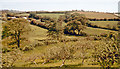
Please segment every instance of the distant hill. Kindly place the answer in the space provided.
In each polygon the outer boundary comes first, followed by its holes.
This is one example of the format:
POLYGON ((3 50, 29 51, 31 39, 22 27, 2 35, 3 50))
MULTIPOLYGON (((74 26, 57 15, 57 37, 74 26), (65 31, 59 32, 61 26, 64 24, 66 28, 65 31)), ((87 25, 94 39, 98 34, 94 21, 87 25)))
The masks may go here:
POLYGON ((22 11, 14 10, 0 10, 0 12, 4 13, 2 14, 7 13, 20 13, 22 11))

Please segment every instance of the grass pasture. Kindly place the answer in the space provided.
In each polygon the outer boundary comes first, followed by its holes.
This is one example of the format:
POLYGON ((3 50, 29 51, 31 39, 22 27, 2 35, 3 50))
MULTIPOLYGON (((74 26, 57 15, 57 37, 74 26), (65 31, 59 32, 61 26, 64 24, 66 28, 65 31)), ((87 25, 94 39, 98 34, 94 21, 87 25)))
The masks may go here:
POLYGON ((94 18, 99 19, 106 18, 110 19, 114 18, 118 18, 118 17, 111 13, 107 13, 99 12, 75 12, 73 13, 78 13, 83 14, 88 18, 94 18))
POLYGON ((118 21, 90 21, 90 23, 101 27, 107 27, 109 24, 109 27, 114 27, 112 26, 117 27, 118 21))
POLYGON ((47 29, 44 29, 40 27, 34 25, 30 25, 31 29, 30 40, 32 41, 38 40, 41 39, 39 40, 44 39, 47 37, 47 29))
POLYGON ((39 16, 45 16, 58 19, 60 15, 64 15, 65 14, 60 14, 48 13, 45 13, 41 14, 36 14, 39 16))
POLYGON ((95 28, 88 27, 82 31, 86 32, 88 35, 99 35, 103 33, 109 34, 111 32, 117 32, 115 31, 107 30, 103 29, 95 28))
POLYGON ((31 14, 25 13, 21 14, 16 14, 16 16, 29 16, 31 14))

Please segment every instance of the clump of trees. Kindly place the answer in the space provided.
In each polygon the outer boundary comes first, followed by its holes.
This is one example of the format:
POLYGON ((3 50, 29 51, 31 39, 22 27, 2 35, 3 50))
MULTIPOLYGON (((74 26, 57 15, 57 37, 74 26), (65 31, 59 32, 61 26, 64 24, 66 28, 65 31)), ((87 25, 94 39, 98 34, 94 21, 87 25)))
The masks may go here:
POLYGON ((32 13, 27 17, 31 18, 35 18, 36 14, 34 13, 32 13))
POLYGON ((29 23, 26 19, 20 18, 16 19, 13 19, 9 21, 8 20, 5 24, 4 22, 3 24, 2 28, 3 26, 2 35, 3 43, 5 43, 5 46, 11 46, 16 45, 19 49, 23 43, 24 44, 25 41, 28 41, 28 37, 27 37, 29 33, 30 30, 29 23))
POLYGON ((85 29, 86 24, 88 21, 88 20, 84 15, 77 13, 72 13, 74 14, 69 14, 65 15, 65 19, 63 20, 68 24, 65 26, 64 33, 67 34, 78 35, 82 35, 86 36, 87 34, 81 30, 85 29))

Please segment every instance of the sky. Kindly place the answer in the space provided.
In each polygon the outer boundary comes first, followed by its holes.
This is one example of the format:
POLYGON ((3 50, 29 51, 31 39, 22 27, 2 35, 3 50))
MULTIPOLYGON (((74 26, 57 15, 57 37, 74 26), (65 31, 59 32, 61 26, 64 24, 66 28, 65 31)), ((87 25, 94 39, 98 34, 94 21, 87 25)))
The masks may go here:
POLYGON ((76 10, 82 10, 80 9, 87 11, 91 11, 106 12, 118 12, 118 3, 120 0, 0 0, 0 10, 5 9, 13 10, 28 11, 42 11, 40 10, 49 11, 61 11, 76 10))

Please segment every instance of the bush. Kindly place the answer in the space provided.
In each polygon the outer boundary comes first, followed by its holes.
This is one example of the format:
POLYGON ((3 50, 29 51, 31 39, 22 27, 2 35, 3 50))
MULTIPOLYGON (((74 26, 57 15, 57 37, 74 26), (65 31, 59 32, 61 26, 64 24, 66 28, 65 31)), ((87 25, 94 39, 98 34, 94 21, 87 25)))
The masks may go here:
POLYGON ((87 33, 82 31, 80 33, 81 36, 87 36, 87 33))
POLYGON ((2 53, 10 52, 11 50, 9 48, 5 47, 2 48, 2 53))
POLYGON ((108 35, 104 33, 101 33, 100 36, 105 37, 109 36, 108 35))
POLYGON ((97 36, 94 36, 94 40, 101 40, 101 38, 97 36))
POLYGON ((29 46, 26 46, 21 50, 26 51, 33 50, 33 47, 29 46))
POLYGON ((56 40, 47 40, 44 42, 46 45, 55 44, 59 42, 56 40))
POLYGON ((15 49, 10 52, 3 54, 2 55, 2 64, 1 62, 2 66, 3 67, 15 67, 15 62, 19 60, 22 60, 22 54, 23 54, 19 49, 15 49))
POLYGON ((35 13, 31 13, 28 17, 30 18, 34 18, 36 14, 35 13))

